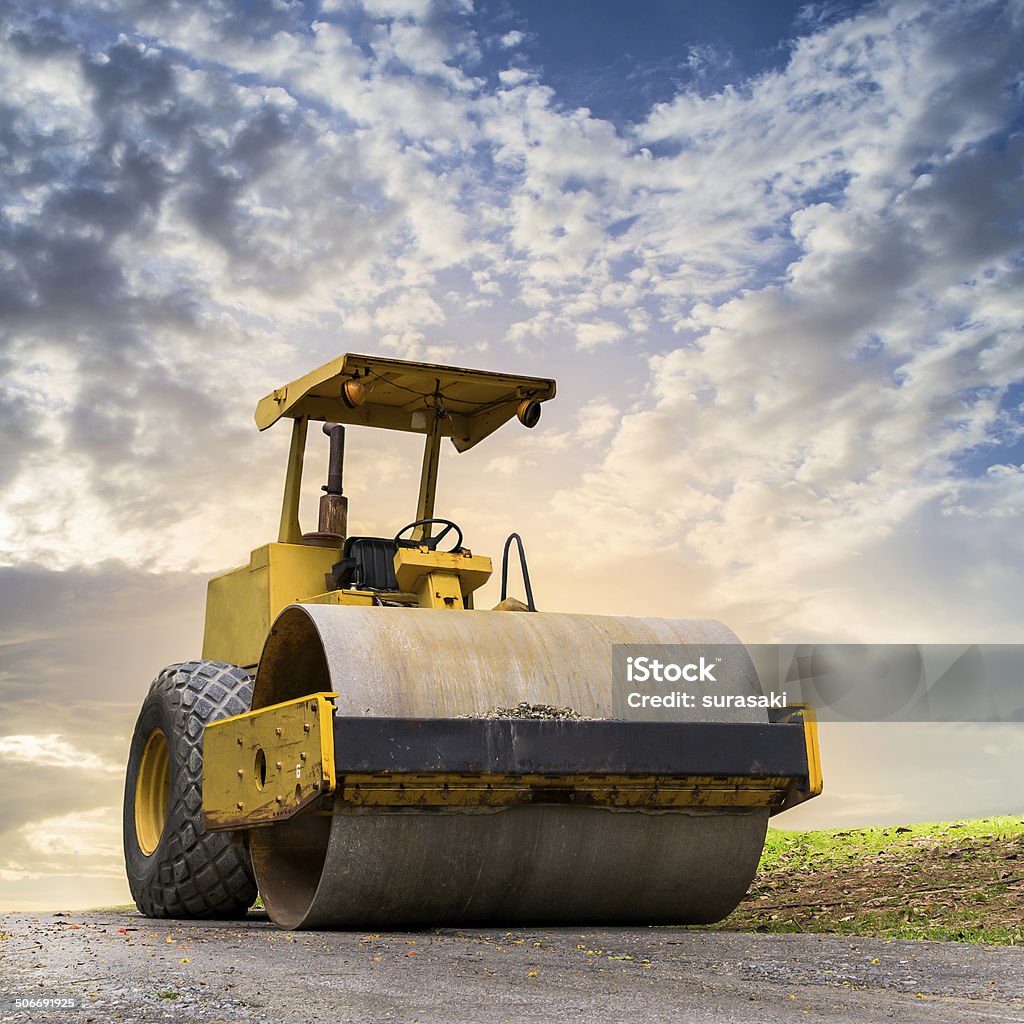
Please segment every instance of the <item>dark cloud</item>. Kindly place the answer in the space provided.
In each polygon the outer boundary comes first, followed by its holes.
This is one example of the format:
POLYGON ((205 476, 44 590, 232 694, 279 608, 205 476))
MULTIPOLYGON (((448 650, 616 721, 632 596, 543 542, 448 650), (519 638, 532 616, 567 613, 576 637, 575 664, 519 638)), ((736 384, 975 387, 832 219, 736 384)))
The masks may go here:
POLYGON ((7 277, 8 313, 16 323, 24 324, 27 319, 42 320, 49 324, 72 319, 80 323, 99 316, 107 320, 113 302, 125 297, 123 266, 102 238, 58 232, 55 224, 46 228, 39 224, 14 226, 8 222, 0 227, 0 244, 4 253, 15 265, 7 277))
POLYGON ((150 682, 164 665, 197 657, 201 651, 206 578, 186 573, 157 574, 111 562, 92 569, 71 569, 59 572, 33 568, 0 567, 0 688, 4 696, 6 732, 50 732, 99 723, 74 723, 75 707, 130 706, 140 702, 150 682))
POLYGON ((94 90, 92 99, 95 110, 107 119, 127 110, 146 115, 176 100, 176 92, 172 59, 162 51, 120 38, 99 56, 84 60, 85 77, 94 90))
POLYGON ((75 132, 67 125, 56 131, 30 110, 4 111, 0 117, 0 144, 12 154, 3 192, 15 203, 0 223, 0 254, 6 256, 7 271, 0 279, 0 298, 16 327, 50 329, 69 320, 80 326, 120 323, 123 342, 126 327, 142 327, 124 315, 124 304, 133 298, 126 282, 130 267, 113 245, 124 234, 145 235, 151 230, 170 176, 163 160, 149 150, 149 134, 133 135, 119 117, 127 104, 145 112, 146 105, 167 99, 172 81, 165 63, 145 59, 136 48, 120 41, 110 48, 105 64, 92 61, 78 45, 78 61, 93 92, 93 108, 99 120, 99 133, 75 132), (18 204, 18 197, 28 188, 45 196, 40 203, 18 204))
POLYGON ((1024 158, 1024 136, 1007 139, 991 137, 948 160, 934 170, 903 198, 903 202, 913 217, 922 240, 947 268, 954 266, 961 275, 966 268, 981 273, 991 263, 1013 255, 1020 247, 1021 230, 1024 225, 1024 180, 1018 172, 1024 158))
MULTIPOLYGON (((44 13, 25 22, 11 31, 9 38, 10 45, 19 53, 37 57, 47 56, 64 51, 71 52, 74 48, 74 44, 60 19, 49 13, 44 13)), ((0 4, 0 13, 11 14, 17 10, 17 4, 0 4)))
MULTIPOLYGON (((181 179, 180 206, 196 231, 217 242, 231 256, 236 274, 256 275, 265 287, 278 291, 284 282, 275 258, 281 239, 268 238, 254 223, 250 212, 241 204, 243 196, 259 186, 260 178, 275 169, 285 147, 308 147, 312 140, 305 136, 300 118, 270 106, 264 106, 243 121, 234 135, 218 146, 203 140, 193 140, 181 179)), ((284 290, 295 287, 290 280, 284 290)))
MULTIPOLYGON (((211 379, 201 354, 211 347, 244 364, 245 328, 215 329, 206 320, 214 277, 163 251, 168 223, 187 246, 209 238, 228 256, 225 280, 267 290, 299 291, 319 245, 303 245, 266 222, 257 197, 262 178, 278 176, 269 188, 285 188, 278 169, 282 158, 316 144, 298 114, 289 114, 235 91, 230 76, 211 69, 203 96, 182 91, 181 78, 192 70, 182 53, 148 45, 133 33, 96 39, 97 23, 58 16, 38 17, 12 10, 5 46, 44 77, 57 56, 66 76, 78 71, 84 92, 66 99, 83 104, 80 121, 55 113, 41 94, 25 93, 26 102, 0 104, 0 191, 6 197, 0 220, 0 362, 18 372, 40 356, 45 370, 55 363, 75 370, 48 404, 61 407, 60 429, 39 430, 31 425, 33 383, 49 384, 42 376, 14 385, 5 375, 0 416, 0 482, 9 482, 29 460, 70 458, 90 471, 91 489, 124 527, 168 523, 180 514, 190 485, 213 479, 248 425, 220 395, 228 380, 211 379), (142 452, 153 473, 136 472, 142 452), (175 219, 184 211, 192 236, 175 219), (281 267, 281 248, 289 249, 289 264, 281 267)), ((267 207, 305 201, 302 191, 267 201, 267 207)))

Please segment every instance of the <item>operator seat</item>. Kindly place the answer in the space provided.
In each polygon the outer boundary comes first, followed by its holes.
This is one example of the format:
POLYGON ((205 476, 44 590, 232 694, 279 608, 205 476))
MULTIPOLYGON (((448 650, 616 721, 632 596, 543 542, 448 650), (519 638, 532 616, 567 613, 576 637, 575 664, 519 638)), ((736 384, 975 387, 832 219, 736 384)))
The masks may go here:
POLYGON ((361 589, 396 593, 399 589, 394 570, 394 559, 397 548, 393 538, 358 536, 349 536, 345 542, 341 560, 333 565, 331 574, 338 589, 355 586, 361 589))

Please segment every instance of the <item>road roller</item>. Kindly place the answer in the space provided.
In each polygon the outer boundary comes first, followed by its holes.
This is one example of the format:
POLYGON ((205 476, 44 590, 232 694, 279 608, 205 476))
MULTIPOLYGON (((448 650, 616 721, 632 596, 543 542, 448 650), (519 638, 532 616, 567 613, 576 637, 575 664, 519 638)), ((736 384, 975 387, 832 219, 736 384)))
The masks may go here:
POLYGON ((238 918, 259 898, 273 922, 286 929, 376 929, 471 925, 696 924, 721 920, 741 901, 756 871, 770 816, 821 793, 821 772, 814 712, 808 707, 765 708, 755 668, 737 637, 718 621, 564 613, 536 606, 521 538, 512 532, 503 551, 501 599, 495 608, 477 608, 474 596, 493 574, 492 560, 468 547, 459 524, 435 515, 435 492, 443 438, 464 453, 511 421, 532 430, 557 389, 553 380, 348 353, 269 394, 255 408, 257 428, 292 421, 278 538, 253 550, 247 563, 209 580, 202 658, 169 666, 152 683, 133 732, 126 777, 123 824, 127 876, 137 907, 150 917, 238 918), (425 437, 417 505, 408 523, 399 515, 375 536, 350 535, 343 475, 347 427, 408 431, 425 437), (670 718, 648 700, 639 711, 623 699, 613 666, 618 652, 655 650, 693 654, 727 650, 731 692, 751 699, 670 718), (302 472, 309 423, 322 424, 329 457, 315 532, 300 526, 302 472), (508 595, 509 561, 525 590, 521 599, 508 595))

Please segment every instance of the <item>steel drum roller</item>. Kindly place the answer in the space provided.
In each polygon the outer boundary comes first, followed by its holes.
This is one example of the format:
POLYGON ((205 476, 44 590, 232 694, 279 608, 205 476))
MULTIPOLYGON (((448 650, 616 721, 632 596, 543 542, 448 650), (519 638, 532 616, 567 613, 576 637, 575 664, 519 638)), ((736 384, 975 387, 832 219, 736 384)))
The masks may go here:
MULTIPOLYGON (((721 919, 742 899, 756 870, 766 831, 769 810, 631 810, 540 804, 496 809, 357 809, 335 805, 333 816, 308 813, 250 833, 254 872, 264 901, 277 923, 294 928, 355 928, 484 923, 701 923, 721 919)), ((572 707, 590 719, 614 717, 611 668, 612 644, 735 645, 728 676, 730 693, 760 694, 756 672, 734 634, 716 621, 479 611, 466 615, 427 609, 386 609, 300 605, 284 610, 269 634, 255 683, 252 707, 257 709, 319 691, 336 691, 338 716, 449 717, 484 715, 493 708, 525 702, 572 707)), ((704 721, 763 722, 764 711, 731 709, 700 712, 704 721)))

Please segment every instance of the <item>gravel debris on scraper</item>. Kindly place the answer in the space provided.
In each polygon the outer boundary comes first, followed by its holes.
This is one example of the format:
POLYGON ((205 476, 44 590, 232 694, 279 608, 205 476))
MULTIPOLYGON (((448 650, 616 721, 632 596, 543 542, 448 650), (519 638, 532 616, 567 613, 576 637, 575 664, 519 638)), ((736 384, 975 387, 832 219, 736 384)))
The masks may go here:
POLYGON ((559 707, 543 704, 533 704, 526 702, 521 702, 513 707, 495 707, 480 717, 504 719, 568 720, 581 720, 585 717, 571 707, 559 707))

